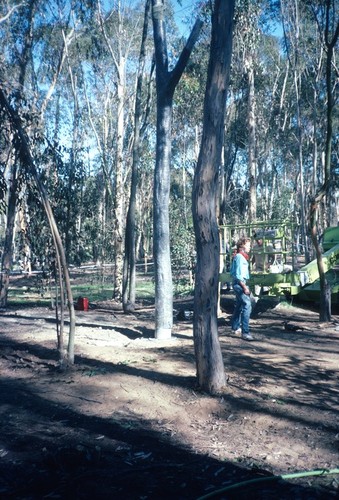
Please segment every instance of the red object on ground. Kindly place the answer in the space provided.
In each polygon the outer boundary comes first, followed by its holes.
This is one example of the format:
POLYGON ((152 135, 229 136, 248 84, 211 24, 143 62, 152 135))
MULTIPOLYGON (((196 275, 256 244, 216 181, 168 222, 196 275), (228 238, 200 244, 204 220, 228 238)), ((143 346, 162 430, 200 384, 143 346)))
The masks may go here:
POLYGON ((88 311, 89 307, 89 302, 88 298, 84 297, 79 297, 77 303, 77 310, 86 311, 88 311))

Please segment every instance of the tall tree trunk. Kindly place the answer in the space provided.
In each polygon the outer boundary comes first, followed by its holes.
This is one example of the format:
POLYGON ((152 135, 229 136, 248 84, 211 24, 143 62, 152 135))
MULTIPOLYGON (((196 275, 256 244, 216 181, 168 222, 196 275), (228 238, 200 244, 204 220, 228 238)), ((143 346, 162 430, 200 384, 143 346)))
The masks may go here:
POLYGON ((301 243, 304 249, 306 262, 310 262, 310 258, 307 234, 307 225, 305 205, 305 192, 304 183, 303 160, 303 154, 304 136, 302 115, 301 86, 302 68, 301 63, 302 59, 300 56, 300 29, 299 0, 283 0, 281 4, 282 21, 285 34, 285 41, 289 64, 292 69, 293 75, 293 81, 296 99, 297 133, 298 161, 298 172, 296 178, 296 186, 298 190, 299 202, 299 209, 301 232, 301 243), (286 35, 285 24, 289 27, 289 36, 286 35))
POLYGON ((143 30, 139 59, 135 105, 134 120, 134 133, 130 198, 126 222, 123 282, 123 289, 122 300, 124 312, 127 312, 130 308, 134 309, 135 305, 136 263, 136 201, 140 152, 140 138, 142 94, 143 75, 146 56, 146 44, 148 29, 148 22, 151 4, 151 0, 146 0, 143 30))
POLYGON ((320 246, 317 235, 317 227, 319 208, 322 201, 327 198, 330 191, 331 171, 331 159, 333 132, 333 114, 335 102, 334 100, 332 80, 332 61, 334 53, 334 48, 338 40, 339 34, 339 21, 335 26, 332 39, 329 41, 331 0, 326 0, 325 8, 326 10, 326 20, 324 38, 327 51, 326 60, 326 78, 327 104, 326 117, 327 115, 326 129, 325 154, 324 183, 316 194, 311 203, 310 218, 310 225, 312 241, 315 249, 320 282, 320 309, 319 320, 325 322, 330 321, 331 317, 331 287, 325 275, 320 246))
POLYGON ((209 393, 216 393, 222 389, 226 382, 223 361, 218 337, 217 318, 219 263, 219 238, 216 214, 218 171, 220 167, 224 133, 224 119, 232 49, 232 38, 234 1, 215 0, 212 18, 212 34, 207 82, 204 106, 204 116, 202 142, 197 166, 195 172, 193 190, 193 216, 197 250, 197 260, 194 305, 194 342, 196 358, 198 383, 201 388, 209 393))
POLYGON ((115 229, 114 233, 115 243, 115 262, 113 298, 117 300, 121 300, 122 296, 123 268, 124 215, 124 196, 123 173, 123 152, 124 130, 124 112, 126 87, 125 80, 125 59, 119 50, 119 60, 117 90, 118 101, 117 108, 117 128, 116 151, 115 191, 114 195, 115 213, 115 229))
POLYGON ((311 260, 308 243, 307 234, 307 225, 305 209, 305 193, 304 180, 303 157, 303 135, 301 115, 301 103, 299 85, 299 79, 295 68, 294 70, 294 83, 296 95, 297 113, 297 125, 298 147, 298 165, 299 169, 296 183, 299 187, 299 196, 300 218, 301 228, 302 242, 304 246, 305 257, 305 261, 308 262, 311 260))
MULTIPOLYGON (((77 88, 77 77, 73 72, 72 65, 68 55, 68 43, 65 35, 63 32, 64 46, 64 52, 67 56, 68 65, 68 69, 73 97, 73 113, 72 136, 72 144, 69 164, 68 179, 68 190, 66 204, 65 223, 66 230, 64 235, 65 247, 65 253, 68 265, 71 253, 74 231, 67 229, 70 228, 74 228, 73 200, 71 199, 72 195, 72 188, 74 180, 79 148, 79 128, 80 116, 78 95, 77 88)), ((61 58, 62 63, 65 58, 61 58)))
POLYGON ((156 161, 154 177, 153 210, 153 250, 155 274, 155 298, 156 326, 155 337, 159 339, 165 339, 170 338, 173 324, 173 301, 172 278, 170 251, 169 213, 170 173, 171 147, 172 103, 172 96, 161 95, 159 91, 157 102, 157 134, 156 161))
POLYGON ((113 203, 114 201, 114 261, 115 259, 113 286, 113 299, 119 300, 122 298, 123 276, 123 258, 124 226, 124 206, 125 198, 123 178, 123 154, 125 130, 125 121, 124 116, 126 96, 126 65, 128 48, 123 46, 123 39, 122 35, 124 28, 122 20, 120 0, 116 3, 116 10, 118 25, 117 29, 118 33, 117 44, 113 46, 106 31, 105 24, 100 9, 100 3, 98 2, 101 29, 117 73, 117 79, 116 83, 117 91, 117 121, 115 165, 113 203))
POLYGON ((189 38, 173 70, 168 72, 168 59, 164 18, 164 0, 152 0, 152 13, 156 66, 157 114, 156 161, 154 177, 153 216, 153 249, 155 273, 155 339, 167 339, 171 337, 173 321, 173 296, 170 251, 169 208, 170 177, 172 110, 173 95, 176 87, 186 66, 192 50, 200 32, 202 22, 197 19, 189 38))
POLYGON ((248 161, 249 183, 249 221, 253 223, 256 219, 257 207, 256 189, 257 185, 257 173, 256 150, 256 128, 255 109, 256 105, 255 100, 255 88, 254 75, 253 58, 251 54, 248 57, 247 65, 248 85, 248 126, 249 130, 248 145, 248 161))
POLYGON ((7 307, 7 303, 10 277, 10 272, 12 268, 13 258, 13 247, 14 231, 16 207, 17 198, 18 172, 17 159, 11 158, 11 162, 12 164, 9 169, 7 204, 6 228, 3 248, 1 262, 0 287, 0 307, 7 307))

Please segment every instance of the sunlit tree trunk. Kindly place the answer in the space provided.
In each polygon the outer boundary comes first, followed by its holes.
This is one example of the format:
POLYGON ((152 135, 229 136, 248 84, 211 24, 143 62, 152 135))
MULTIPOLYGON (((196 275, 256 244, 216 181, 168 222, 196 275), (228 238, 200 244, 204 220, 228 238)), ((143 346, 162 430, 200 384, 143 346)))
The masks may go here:
POLYGON ((171 337, 173 321, 173 296, 170 251, 169 205, 170 179, 172 110, 173 97, 175 89, 185 68, 201 28, 202 22, 196 21, 190 36, 173 70, 169 72, 164 15, 164 0, 152 0, 152 12, 156 66, 157 109, 156 156, 154 179, 153 212, 153 250, 155 273, 155 314, 156 318, 155 337, 159 339, 166 339, 171 337))
POLYGON ((126 85, 126 64, 130 48, 130 44, 126 42, 126 38, 124 35, 125 28, 121 12, 121 2, 118 0, 116 4, 117 26, 117 38, 112 42, 106 30, 105 21, 100 10, 100 3, 98 1, 101 29, 115 68, 117 77, 116 82, 116 88, 117 92, 116 97, 116 130, 114 174, 113 189, 114 219, 113 223, 114 231, 114 264, 113 291, 113 299, 118 300, 122 300, 123 274, 123 256, 125 232, 125 195, 123 174, 124 164, 124 149, 125 127, 126 85))
POLYGON ((114 237, 115 257, 113 298, 117 300, 121 300, 122 296, 123 268, 123 252, 124 230, 124 209, 125 197, 123 181, 123 158, 124 124, 124 114, 126 86, 125 81, 125 59, 119 49, 119 57, 117 89, 117 127, 115 173, 115 191, 114 195, 115 213, 115 226, 114 237))
POLYGON ((23 271, 30 274, 32 270, 31 261, 31 249, 29 241, 27 238, 27 227, 29 224, 29 215, 26 207, 27 206, 25 201, 25 206, 20 208, 17 212, 18 223, 18 227, 21 234, 23 251, 23 271))

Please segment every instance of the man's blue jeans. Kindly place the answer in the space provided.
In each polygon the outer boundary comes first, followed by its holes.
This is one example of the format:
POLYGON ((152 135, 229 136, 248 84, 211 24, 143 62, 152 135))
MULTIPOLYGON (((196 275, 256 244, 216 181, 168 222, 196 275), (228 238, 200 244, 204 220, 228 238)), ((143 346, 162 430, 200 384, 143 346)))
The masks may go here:
POLYGON ((231 321, 231 326, 232 330, 238 330, 241 326, 242 334, 249 334, 249 323, 252 307, 250 296, 244 293, 242 287, 238 284, 234 284, 233 289, 235 293, 236 299, 235 306, 231 321))

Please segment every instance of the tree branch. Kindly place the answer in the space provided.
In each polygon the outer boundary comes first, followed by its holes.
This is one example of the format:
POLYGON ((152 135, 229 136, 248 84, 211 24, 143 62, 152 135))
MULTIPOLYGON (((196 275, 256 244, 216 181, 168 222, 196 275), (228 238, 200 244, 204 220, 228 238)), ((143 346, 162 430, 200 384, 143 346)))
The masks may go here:
POLYGON ((22 2, 17 5, 13 6, 7 13, 4 17, 0 18, 0 24, 8 19, 14 11, 24 5, 27 2, 22 2))
POLYGON ((203 21, 198 18, 195 23, 188 39, 173 70, 171 71, 170 75, 169 88, 175 89, 179 81, 186 66, 192 51, 197 40, 199 36, 203 25, 203 21))

